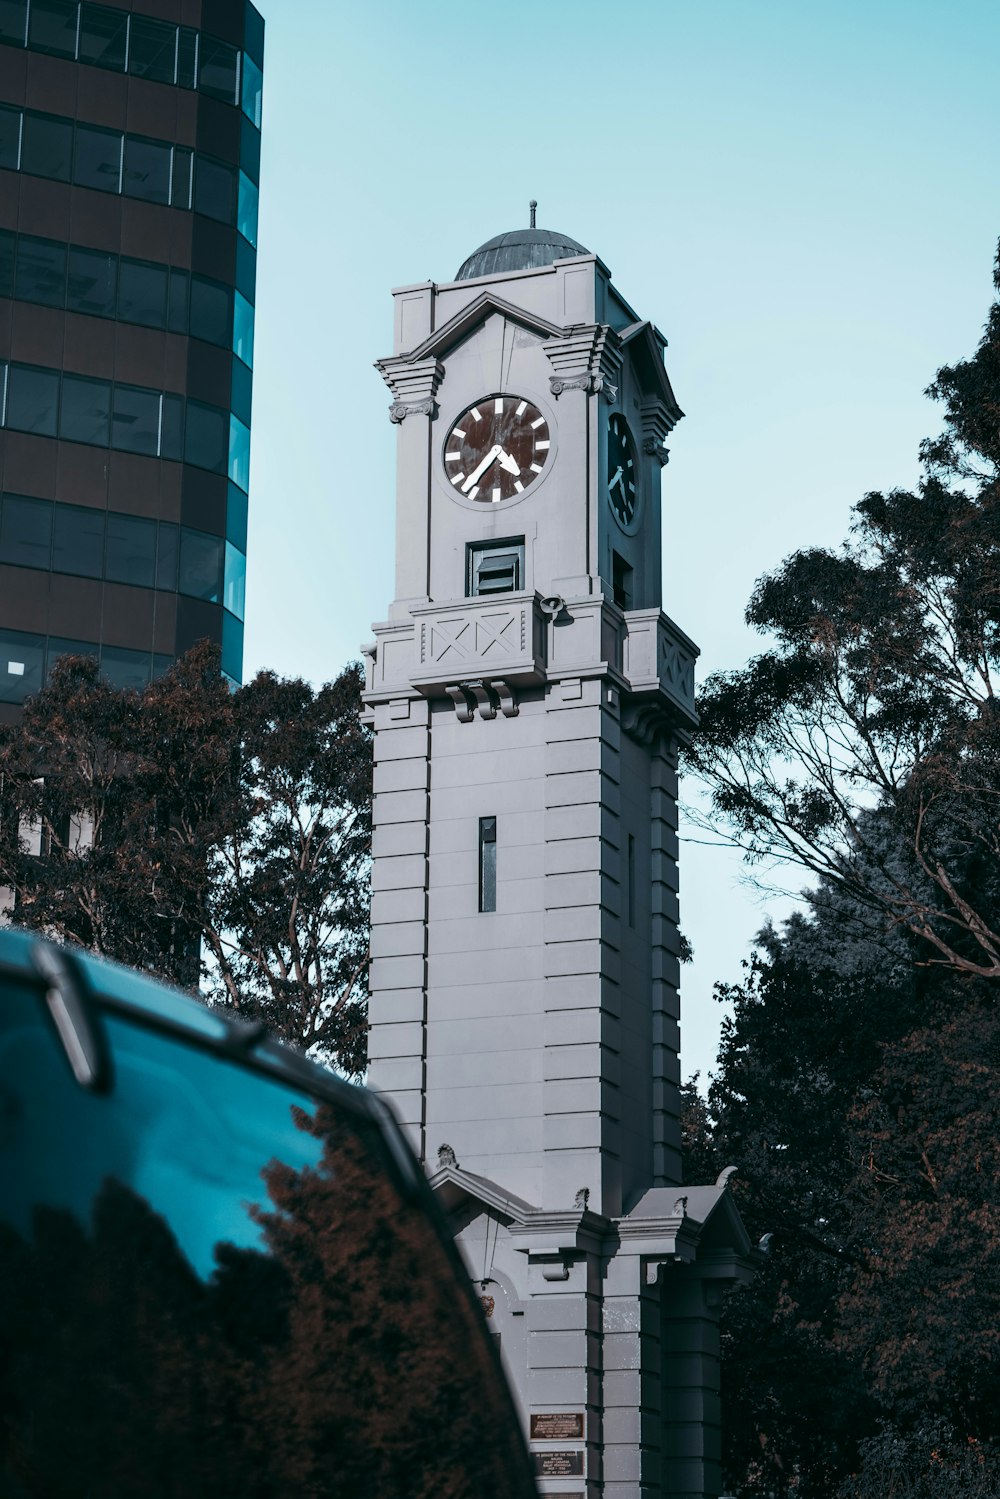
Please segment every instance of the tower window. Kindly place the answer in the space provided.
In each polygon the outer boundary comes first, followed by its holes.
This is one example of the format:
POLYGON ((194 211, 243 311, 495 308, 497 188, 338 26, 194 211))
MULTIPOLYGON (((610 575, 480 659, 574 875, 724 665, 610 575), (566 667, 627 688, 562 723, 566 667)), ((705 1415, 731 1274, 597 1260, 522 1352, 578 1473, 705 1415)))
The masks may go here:
POLYGON ((479 912, 496 912, 496 851, 497 821, 494 816, 479 819, 479 912))
POLYGON ((517 538, 504 541, 469 546, 467 552, 467 596, 471 597, 519 591, 524 585, 524 538, 517 538))
POLYGON ((633 569, 624 559, 621 555, 613 550, 612 555, 612 588, 614 601, 623 611, 632 608, 633 598, 633 569))
POLYGON ((630 833, 627 837, 627 910, 629 926, 634 928, 636 923, 636 894, 635 871, 635 838, 630 833))

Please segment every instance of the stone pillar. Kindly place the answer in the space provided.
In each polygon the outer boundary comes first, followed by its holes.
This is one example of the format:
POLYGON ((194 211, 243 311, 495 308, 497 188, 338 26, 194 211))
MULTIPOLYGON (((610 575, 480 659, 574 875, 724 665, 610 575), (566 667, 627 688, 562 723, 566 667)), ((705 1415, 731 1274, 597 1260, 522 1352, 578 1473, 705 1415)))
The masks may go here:
POLYGON ((422 699, 404 698, 374 707, 375 741, 370 989, 369 1082, 376 1090, 391 1093, 398 1116, 421 1160, 426 1158, 425 1123, 427 1032, 427 909, 430 747, 429 704, 422 699))
POLYGON ((721 1280, 706 1278, 701 1266, 665 1266, 662 1291, 662 1370, 660 1378, 664 1411, 664 1492, 672 1499, 711 1499, 721 1493, 720 1346, 719 1317, 724 1284, 721 1280))

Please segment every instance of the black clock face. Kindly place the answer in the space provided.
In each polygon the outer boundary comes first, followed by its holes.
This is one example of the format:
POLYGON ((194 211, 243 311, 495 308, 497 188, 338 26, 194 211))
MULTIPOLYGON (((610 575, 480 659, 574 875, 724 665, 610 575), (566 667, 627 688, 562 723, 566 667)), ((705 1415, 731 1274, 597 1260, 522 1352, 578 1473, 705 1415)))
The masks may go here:
POLYGON ((609 501, 614 514, 623 526, 628 526, 632 521, 636 512, 638 472, 636 460, 636 450, 624 417, 615 412, 610 418, 608 436, 608 462, 607 477, 609 501))
POLYGON ((546 420, 532 403, 516 395, 486 396, 462 414, 447 438, 443 456, 447 477, 459 493, 480 503, 497 503, 523 493, 542 472, 548 459, 551 444, 546 420))

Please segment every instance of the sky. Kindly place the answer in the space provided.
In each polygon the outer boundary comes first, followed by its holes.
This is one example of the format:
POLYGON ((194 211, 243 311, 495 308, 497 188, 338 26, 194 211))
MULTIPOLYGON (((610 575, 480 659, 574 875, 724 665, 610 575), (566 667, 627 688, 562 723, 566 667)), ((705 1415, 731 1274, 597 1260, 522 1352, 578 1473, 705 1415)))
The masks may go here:
MULTIPOLYGON (((627 301, 667 335, 667 369, 685 417, 669 438, 671 458, 664 472, 664 610, 702 647, 698 675, 737 668, 767 643, 747 630, 742 615, 755 580, 800 546, 837 546, 849 531, 851 506, 869 490, 915 484, 919 441, 938 430, 940 414, 922 393, 939 365, 973 353, 991 301, 991 267, 1000 230, 997 0, 646 0, 371 1, 258 0, 267 21, 244 678, 265 667, 321 683, 356 655, 392 599, 395 437, 375 359, 392 352, 392 287, 423 280, 447 281, 481 241, 527 222, 528 199, 538 199, 538 225, 563 231, 602 256, 627 301)), ((714 1064, 722 1012, 712 986, 738 980, 758 929, 792 910, 794 901, 751 887, 739 856, 686 825, 681 850, 682 926, 696 953, 682 980, 683 1071, 706 1079, 714 1064)), ((762 876, 794 893, 801 883, 794 871, 762 876)))

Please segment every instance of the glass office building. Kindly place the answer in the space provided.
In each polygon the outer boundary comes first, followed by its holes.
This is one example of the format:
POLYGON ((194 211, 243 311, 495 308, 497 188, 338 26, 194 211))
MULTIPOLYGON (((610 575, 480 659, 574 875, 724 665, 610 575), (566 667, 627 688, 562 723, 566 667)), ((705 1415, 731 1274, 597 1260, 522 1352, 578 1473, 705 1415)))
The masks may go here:
POLYGON ((99 655, 104 673, 116 684, 140 687, 202 637, 219 643, 225 675, 241 680, 251 407, 264 23, 248 0, 139 0, 116 6, 77 0, 0 0, 0 721, 10 721, 62 653, 99 655))

